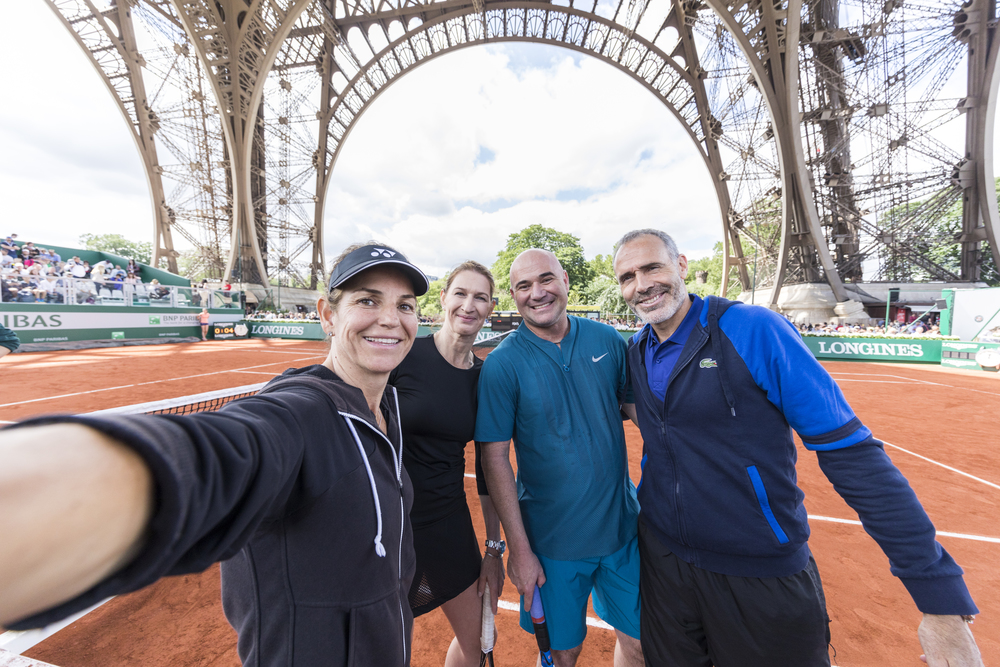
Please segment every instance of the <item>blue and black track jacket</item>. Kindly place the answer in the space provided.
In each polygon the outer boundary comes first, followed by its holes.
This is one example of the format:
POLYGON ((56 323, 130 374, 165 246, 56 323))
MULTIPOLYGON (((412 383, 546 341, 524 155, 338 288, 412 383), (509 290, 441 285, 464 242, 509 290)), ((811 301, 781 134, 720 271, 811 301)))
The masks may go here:
POLYGON ((796 484, 794 428, 807 448, 817 452, 821 468, 889 558, 893 574, 901 579, 921 611, 933 614, 978 614, 963 580, 961 569, 935 539, 935 529, 907 482, 869 430, 858 420, 836 383, 809 352, 793 325, 767 309, 709 296, 671 374, 662 403, 649 387, 643 352, 651 334, 649 324, 630 339, 628 357, 644 449, 642 478, 638 493, 642 518, 669 550, 696 567, 734 576, 766 577, 789 576, 807 565, 809 529, 803 494, 796 484))

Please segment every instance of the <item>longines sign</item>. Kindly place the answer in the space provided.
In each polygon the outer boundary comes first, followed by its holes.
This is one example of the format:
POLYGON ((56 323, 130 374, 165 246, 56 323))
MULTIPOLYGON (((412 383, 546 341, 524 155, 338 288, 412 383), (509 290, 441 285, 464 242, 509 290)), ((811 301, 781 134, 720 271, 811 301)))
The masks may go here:
POLYGON ((822 337, 806 336, 802 338, 816 359, 834 359, 872 361, 886 361, 932 363, 941 363, 941 340, 907 339, 903 340, 890 338, 878 339, 836 337, 822 337))

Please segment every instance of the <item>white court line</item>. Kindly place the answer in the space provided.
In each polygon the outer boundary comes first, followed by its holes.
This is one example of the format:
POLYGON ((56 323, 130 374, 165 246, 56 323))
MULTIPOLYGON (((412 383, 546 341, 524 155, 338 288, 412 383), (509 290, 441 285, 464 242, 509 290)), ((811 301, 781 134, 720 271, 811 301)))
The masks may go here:
POLYGON ((234 373, 255 374, 262 374, 267 375, 273 377, 276 375, 275 373, 259 371, 248 371, 238 370, 236 371, 229 371, 234 373))
POLYGON ((837 372, 835 373, 831 372, 830 376, 850 376, 873 377, 878 377, 891 378, 926 384, 938 384, 930 381, 889 374, 856 373, 847 373, 837 372))
POLYGON ((888 442, 882 441, 884 445, 889 446, 948 470, 969 478, 987 485, 993 488, 1000 490, 1000 485, 993 483, 934 460, 888 442))
MULTIPOLYGON (((586 625, 603 629, 614 630, 614 628, 605 622, 599 619, 588 616, 586 618, 586 625)), ((510 611, 520 612, 520 608, 519 603, 515 603, 502 600, 498 600, 498 608, 510 611)))
POLYGON ((848 382, 871 383, 900 384, 914 384, 910 381, 877 380, 866 380, 862 379, 842 378, 835 378, 837 382, 848 382))
POLYGON ((131 387, 136 385, 130 384, 131 385, 126 385, 99 389, 54 396, 4 404, 0 405, 0 408, 30 403, 57 399, 95 393, 131 387))
POLYGON ((60 621, 41 628, 24 631, 8 631, 0 634, 0 648, 14 654, 18 655, 38 644, 107 602, 113 598, 106 599, 84 610, 71 615, 60 621))
MULTIPOLYGON (((138 383, 134 386, 141 386, 151 384, 157 384, 162 382, 188 379, 211 376, 226 373, 244 371, 252 369, 275 365, 283 362, 273 362, 237 369, 229 369, 206 373, 167 379, 138 383)), ((311 359, 315 359, 317 355, 307 357, 294 360, 290 360, 291 362, 304 361, 311 359)), ((0 407, 6 407, 1 404, 0 407)))
MULTIPOLYGON (((322 352, 322 350, 311 350, 307 349, 294 351, 272 350, 247 350, 243 349, 243 351, 254 353, 261 353, 284 354, 301 354, 305 352, 322 352)), ((230 348, 233 349, 239 349, 237 348, 230 348)))
MULTIPOLYGON (((1000 538, 940 531, 936 531, 936 536, 941 536, 1000 544, 1000 538)), ((852 525, 862 526, 862 521, 814 515, 809 514, 807 519, 822 521, 852 525)))
MULTIPOLYGON (((73 393, 28 400, 3 404, 0 404, 1 408, 36 402, 52 400, 107 391, 172 381, 204 377, 225 373, 242 371, 274 365, 278 364, 283 362, 273 362, 237 369, 231 369, 174 378, 166 378, 154 381, 145 382, 73 393)), ((317 355, 291 360, 291 362, 304 361, 317 358, 317 355)))
MULTIPOLYGON (((882 374, 848 373, 829 373, 839 381, 856 381, 865 382, 865 380, 854 380, 846 378, 838 378, 835 376, 846 375, 852 375, 874 377, 889 377, 905 379, 910 383, 918 383, 926 385, 945 387, 949 388, 986 394, 990 396, 1000 397, 1000 392, 993 392, 952 385, 913 378, 907 378, 903 376, 898 376, 882 374)), ((882 382, 875 380, 869 380, 867 382, 876 383, 882 382)))

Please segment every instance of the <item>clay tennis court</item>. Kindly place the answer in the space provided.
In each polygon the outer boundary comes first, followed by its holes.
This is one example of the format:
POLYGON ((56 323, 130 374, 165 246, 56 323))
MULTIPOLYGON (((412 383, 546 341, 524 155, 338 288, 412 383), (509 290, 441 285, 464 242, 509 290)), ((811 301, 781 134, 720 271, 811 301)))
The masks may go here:
MULTIPOLYGON (((887 444, 886 451, 912 484, 939 531, 939 540, 966 570, 966 580, 982 613, 972 627, 987 665, 1000 662, 1000 375, 919 366, 838 362, 826 364, 862 420, 887 444)), ((12 421, 51 412, 86 412, 263 382, 286 368, 319 363, 325 355, 323 343, 257 339, 252 340, 20 354, 2 360, 3 390, 0 394, 0 421, 12 421)), ((903 586, 890 575, 887 560, 857 522, 857 515, 838 497, 819 469, 815 456, 800 447, 798 472, 812 526, 811 546, 823 577, 832 624, 833 664, 843 667, 918 666, 920 650, 915 630, 920 618, 903 586)), ((116 598, 24 653, 29 657, 64 667, 123 665, 237 666, 236 637, 224 618, 219 599, 218 566, 203 573, 164 580, 143 591, 116 598)), ((497 666, 535 664, 533 639, 517 627, 516 594, 508 582, 497 618, 500 636, 495 653, 497 666)), ((440 609, 415 621, 413 667, 441 665, 452 633, 440 609)), ((592 620, 579 665, 612 665, 613 634, 589 612, 592 620)), ((638 483, 641 440, 637 428, 626 425, 631 475, 638 483)), ((473 478, 466 485, 478 531, 483 534, 473 478)), ((472 447, 468 448, 468 472, 472 472, 472 447)))

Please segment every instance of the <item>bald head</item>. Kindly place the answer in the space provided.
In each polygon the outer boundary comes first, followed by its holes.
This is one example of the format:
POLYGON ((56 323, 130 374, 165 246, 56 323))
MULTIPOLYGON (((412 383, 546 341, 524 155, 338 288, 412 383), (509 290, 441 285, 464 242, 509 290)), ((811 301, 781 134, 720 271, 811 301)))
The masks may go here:
POLYGON ((511 266, 510 273, 510 280, 511 288, 514 288, 518 281, 516 274, 522 272, 528 267, 539 267, 546 266, 554 272, 558 274, 564 273, 563 267, 553 252, 542 249, 528 249, 517 256, 511 266))
POLYGON ((511 294, 524 321, 536 334, 545 336, 541 332, 554 332, 555 341, 560 340, 567 324, 566 311, 568 300, 569 283, 567 274, 554 254, 548 251, 539 249, 530 249, 520 254, 512 263, 510 272, 511 294))

